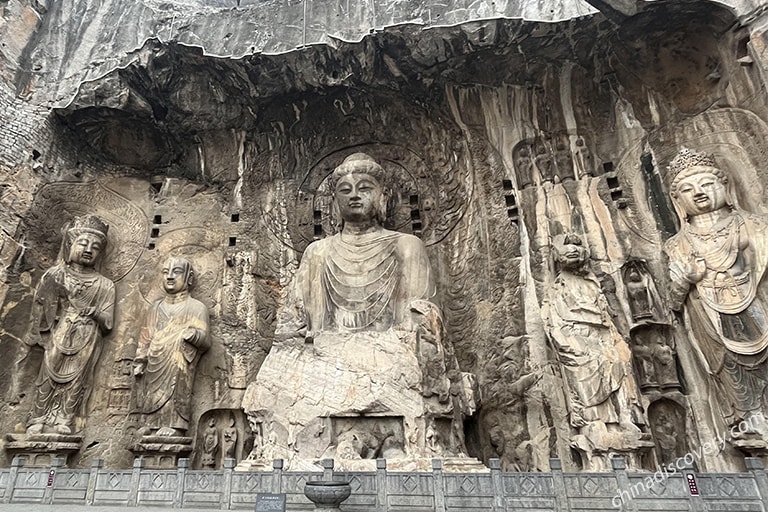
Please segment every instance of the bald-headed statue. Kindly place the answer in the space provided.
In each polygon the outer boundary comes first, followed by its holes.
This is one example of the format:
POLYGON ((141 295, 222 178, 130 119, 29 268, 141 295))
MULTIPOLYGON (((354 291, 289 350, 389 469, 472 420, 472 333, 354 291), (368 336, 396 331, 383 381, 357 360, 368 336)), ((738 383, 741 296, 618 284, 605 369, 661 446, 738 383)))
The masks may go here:
POLYGON ((390 190, 385 184, 384 169, 367 154, 357 153, 348 157, 333 171, 334 208, 342 222, 341 232, 331 237, 317 241, 307 248, 295 279, 297 302, 294 311, 300 325, 293 322, 280 322, 278 336, 291 337, 301 332, 309 342, 319 332, 385 331, 390 328, 414 331, 411 310, 416 300, 430 301, 435 295, 430 266, 423 242, 415 236, 385 229, 382 225, 386 218, 390 190))
MULTIPOLYGON (((272 455, 287 459, 290 468, 299 468, 321 458, 338 458, 346 468, 367 468, 366 462, 377 458, 408 459, 427 468, 433 456, 464 454, 463 417, 474 410, 473 376, 461 373, 451 345, 445 338, 442 317, 435 300, 436 290, 425 246, 418 237, 383 228, 391 192, 384 169, 368 155, 358 152, 347 157, 331 174, 335 212, 342 221, 341 232, 308 245, 280 311, 275 343, 245 395, 243 406, 261 436, 255 446, 269 447, 272 455)), ((251 459, 264 459, 263 450, 253 450, 251 459)))
POLYGON ((191 397, 196 367, 200 358, 210 347, 208 336, 208 311, 205 304, 189 296, 189 290, 194 284, 194 270, 187 259, 171 257, 165 263, 162 270, 163 286, 167 296, 151 305, 144 321, 134 364, 134 374, 138 378, 136 399, 137 411, 145 416, 145 429, 160 436, 172 436, 185 435, 188 430, 191 410, 191 397))

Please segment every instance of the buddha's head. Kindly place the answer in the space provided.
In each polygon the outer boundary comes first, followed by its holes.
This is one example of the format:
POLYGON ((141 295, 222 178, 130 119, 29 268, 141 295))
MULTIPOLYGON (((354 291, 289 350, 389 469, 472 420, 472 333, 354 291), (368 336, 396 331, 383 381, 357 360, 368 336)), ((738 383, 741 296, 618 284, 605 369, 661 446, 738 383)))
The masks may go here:
POLYGON ((164 290, 169 294, 174 295, 186 291, 194 285, 194 271, 190 262, 184 258, 174 257, 170 257, 166 261, 162 269, 163 283, 164 290))
POLYGON ((363 222, 373 220, 382 225, 386 219, 390 192, 384 183, 384 169, 368 155, 363 153, 356 153, 347 157, 334 171, 332 177, 334 203, 343 222, 363 222))
POLYGON ((90 215, 76 217, 67 228, 65 234, 65 243, 64 256, 66 262, 87 267, 94 267, 105 249, 106 250, 108 226, 96 216, 90 215))
POLYGON ((668 167, 672 180, 670 187, 670 194, 678 214, 683 221, 691 217, 717 211, 732 204, 728 190, 728 178, 725 172, 719 168, 712 156, 683 148, 672 161, 668 167))
POLYGON ((555 260, 562 269, 577 269, 583 266, 589 257, 589 250, 580 236, 573 233, 568 233, 564 235, 555 237, 552 244, 553 252, 555 260))

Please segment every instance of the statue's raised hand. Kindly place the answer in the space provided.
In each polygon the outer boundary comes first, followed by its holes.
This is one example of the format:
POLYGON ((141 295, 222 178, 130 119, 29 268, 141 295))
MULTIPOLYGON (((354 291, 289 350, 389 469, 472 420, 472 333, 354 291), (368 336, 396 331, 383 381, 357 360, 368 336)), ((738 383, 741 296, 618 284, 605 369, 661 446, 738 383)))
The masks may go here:
POLYGON ((88 317, 95 317, 96 313, 96 308, 92 306, 84 308, 79 312, 80 317, 81 316, 88 317))
POLYGON ((692 254, 689 258, 684 268, 684 276, 687 281, 692 284, 698 283, 700 281, 705 277, 707 268, 706 265, 706 261, 702 258, 695 254, 692 254))

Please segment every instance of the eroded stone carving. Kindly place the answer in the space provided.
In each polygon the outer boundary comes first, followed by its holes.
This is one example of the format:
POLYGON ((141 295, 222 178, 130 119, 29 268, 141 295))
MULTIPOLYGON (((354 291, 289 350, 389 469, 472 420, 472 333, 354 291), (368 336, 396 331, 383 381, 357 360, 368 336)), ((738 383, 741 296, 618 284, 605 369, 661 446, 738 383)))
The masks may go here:
POLYGON ((668 330, 662 326, 647 326, 633 331, 632 336, 633 345, 632 350, 634 357, 636 374, 641 391, 669 391, 680 390, 681 384, 678 376, 675 349, 667 343, 668 330))
POLYGON ((639 399, 639 393, 631 369, 631 356, 628 345, 619 332, 610 316, 607 303, 597 279, 586 265, 589 255, 588 247, 577 234, 557 235, 552 243, 553 254, 560 269, 543 305, 543 312, 549 337, 556 351, 567 387, 569 420, 574 432, 571 445, 581 453, 584 469, 607 469, 609 451, 621 451, 628 455, 630 464, 639 465, 638 452, 654 445, 644 430, 646 423, 639 399))
POLYGON ((191 263, 184 258, 169 258, 165 263, 162 270, 163 287, 167 295, 151 306, 145 318, 134 363, 134 374, 137 378, 136 393, 136 411, 144 416, 145 427, 141 430, 143 434, 154 433, 158 436, 184 436, 189 428, 191 408, 191 396, 196 367, 200 357, 211 347, 208 335, 208 310, 204 304, 190 296, 190 288, 194 285, 195 275, 191 263))
POLYGON ((34 407, 27 424, 27 434, 49 433, 72 434, 75 417, 84 417, 83 409, 91 392, 93 373, 102 348, 102 337, 113 328, 115 297, 114 283, 99 273, 96 267, 106 246, 108 226, 93 214, 75 218, 64 230, 59 263, 45 272, 37 288, 31 315, 31 330, 26 349, 37 344, 45 347, 45 356, 36 384, 34 407))
POLYGON ((656 445, 657 458, 661 464, 672 462, 689 452, 686 437, 686 419, 685 408, 672 400, 662 399, 651 404, 649 408, 649 421, 656 445))
POLYGON ((342 221, 341 233, 311 244, 304 254, 278 322, 276 342, 260 370, 257 381, 249 386, 243 403, 257 438, 250 460, 265 460, 268 454, 289 459, 292 468, 320 458, 335 457, 351 468, 358 461, 380 457, 426 460, 436 455, 464 456, 462 417, 473 412, 473 377, 460 373, 450 344, 446 343, 441 312, 433 300, 435 289, 425 247, 417 237, 383 229, 390 194, 382 167, 366 154, 351 154, 334 172, 334 205, 342 221))
POLYGON ((217 427, 215 418, 209 418, 207 426, 203 433, 203 441, 201 462, 202 468, 216 469, 217 461, 219 450, 219 431, 217 427))
POLYGON ((228 426, 222 430, 222 450, 224 454, 224 458, 230 458, 235 459, 237 450, 238 432, 236 426, 236 421, 234 415, 230 414, 228 420, 228 426))
MULTIPOLYGON (((685 310, 691 337, 698 348, 703 367, 712 378, 711 398, 728 426, 757 413, 766 411, 766 389, 768 385, 768 297, 764 277, 768 262, 768 220, 763 216, 746 212, 739 207, 729 189, 729 178, 710 155, 683 148, 670 163, 670 194, 680 221, 680 231, 666 242, 665 251, 669 258, 672 307, 676 310, 685 310)), ((765 441, 767 432, 749 432, 748 436, 761 436, 765 441)), ((760 427, 763 422, 747 422, 760 427)))

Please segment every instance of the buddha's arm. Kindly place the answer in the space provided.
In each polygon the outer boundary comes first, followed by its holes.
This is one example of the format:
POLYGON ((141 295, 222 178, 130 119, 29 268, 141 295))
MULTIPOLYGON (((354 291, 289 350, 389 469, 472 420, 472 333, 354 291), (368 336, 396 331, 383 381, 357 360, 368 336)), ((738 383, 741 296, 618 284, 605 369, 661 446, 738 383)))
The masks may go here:
POLYGON ((108 333, 113 329, 114 317, 115 293, 114 283, 106 279, 100 285, 104 288, 97 294, 98 302, 95 306, 93 317, 103 332, 108 333))
POLYGON ((207 307, 199 301, 195 301, 191 306, 192 312, 190 316, 190 323, 187 328, 184 335, 184 341, 194 346, 201 353, 206 351, 210 348, 211 344, 208 334, 209 322, 209 317, 207 307))
POLYGON ((669 275, 671 283, 670 290, 670 306, 672 310, 677 311, 681 310, 690 290, 692 282, 692 265, 690 260, 692 255, 684 255, 684 252, 680 246, 680 241, 671 239, 665 247, 665 252, 667 253, 669 261, 669 275))
POLYGON ((288 286, 283 304, 279 311, 276 332, 277 340, 284 341, 292 339, 303 339, 312 337, 311 327, 316 329, 320 326, 310 326, 310 315, 306 304, 312 304, 312 287, 320 287, 316 277, 318 272, 312 270, 312 266, 322 265, 318 249, 320 244, 316 242, 307 247, 294 278, 288 286))

